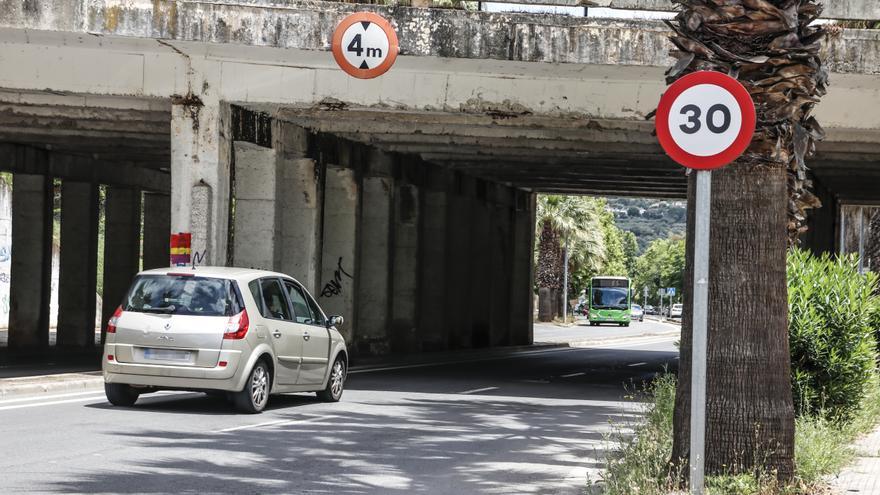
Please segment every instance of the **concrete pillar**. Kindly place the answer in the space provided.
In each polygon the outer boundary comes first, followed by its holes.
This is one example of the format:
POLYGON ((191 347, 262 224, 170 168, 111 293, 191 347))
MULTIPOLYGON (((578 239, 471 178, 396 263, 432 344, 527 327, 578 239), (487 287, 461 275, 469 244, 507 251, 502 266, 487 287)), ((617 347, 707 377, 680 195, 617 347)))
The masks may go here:
POLYGON ((447 227, 447 179, 445 171, 437 167, 431 167, 427 176, 427 184, 423 196, 421 222, 420 277, 419 292, 419 330, 422 349, 426 351, 443 350, 448 347, 448 339, 446 318, 450 308, 445 304, 447 277, 446 241, 447 227))
POLYGON ((490 254, 491 275, 489 281, 491 302, 490 315, 490 346, 496 346, 510 345, 510 292, 514 245, 512 233, 512 208, 513 203, 512 190, 508 187, 496 184, 490 189, 493 193, 490 198, 491 219, 490 240, 490 254))
POLYGON ((58 305, 57 346, 81 347, 93 347, 95 334, 98 238, 98 184, 63 180, 61 192, 61 242, 58 305))
POLYGON ((320 264, 320 251, 317 246, 321 231, 319 178, 314 160, 307 157, 308 149, 308 131, 300 127, 277 121, 276 126, 273 130, 278 166, 276 195, 278 206, 276 217, 279 223, 280 242, 276 242, 276 259, 280 261, 279 270, 296 278, 310 291, 315 295, 319 291, 318 282, 318 268, 320 264))
POLYGON ((235 141, 233 145, 235 157, 235 198, 233 264, 240 267, 274 270, 278 268, 275 261, 276 223, 276 161, 275 150, 244 142, 235 141))
MULTIPOLYGON (((13 178, 12 219, 12 246, 9 326, 8 345, 10 349, 22 350, 44 348, 49 344, 49 318, 51 262, 52 216, 52 177, 43 175, 15 174, 13 178)), ((29 153, 27 159, 46 160, 45 154, 35 152, 29 153)))
POLYGON ((446 305, 456 310, 447 312, 446 326, 449 336, 449 344, 452 349, 473 347, 471 321, 474 308, 467 289, 472 265, 469 251, 471 238, 470 224, 473 205, 474 179, 460 174, 454 174, 450 184, 450 193, 448 197, 447 226, 447 243, 446 247, 448 283, 446 285, 446 305))
POLYGON ((140 232, 141 203, 140 190, 109 186, 106 193, 105 208, 104 268, 103 277, 102 326, 102 343, 107 322, 117 307, 121 304, 133 278, 139 270, 140 232))
POLYGON ((394 186, 391 157, 377 150, 371 150, 369 157, 369 176, 363 177, 362 184, 359 236, 359 267, 357 290, 357 320, 358 342, 361 352, 372 355, 386 354, 390 352, 389 325, 390 307, 391 259, 391 224, 394 186))
POLYGON ((839 203, 834 194, 819 181, 813 178, 813 191, 822 203, 821 208, 809 210, 807 216, 809 230, 801 236, 801 246, 812 251, 816 255, 836 252, 839 242, 839 203))
POLYGON ((206 98, 202 100, 193 97, 172 104, 171 127, 171 232, 192 232, 192 251, 194 262, 199 265, 223 265, 227 263, 230 175, 230 144, 226 138, 229 119, 229 106, 206 98))
POLYGON ((470 247, 471 267, 465 290, 469 292, 468 299, 472 306, 471 330, 473 347, 486 347, 491 345, 490 330, 491 286, 492 271, 491 267, 492 245, 490 241, 490 207, 487 201, 487 182, 477 179, 476 186, 476 194, 471 215, 470 229, 471 243, 470 247))
POLYGON ((535 207, 535 194, 519 191, 515 192, 515 207, 513 223, 513 263, 511 268, 510 299, 510 345, 530 345, 533 341, 534 300, 533 293, 533 256, 535 229, 534 221, 535 207))
POLYGON ((394 215, 392 271, 391 335, 393 352, 412 352, 421 349, 417 331, 418 287, 419 218, 420 214, 419 190, 414 184, 400 184, 396 189, 394 197, 394 215))
POLYGON ((356 349, 353 343, 353 330, 358 317, 355 313, 355 278, 358 272, 357 249, 358 187, 353 169, 327 165, 326 170, 324 197, 322 260, 319 297, 319 303, 328 315, 342 315, 346 321, 339 329, 352 349, 356 349))
POLYGON ((143 207, 144 211, 143 218, 143 268, 148 269, 166 267, 170 265, 170 225, 171 213, 170 196, 166 194, 149 192, 143 194, 143 207))

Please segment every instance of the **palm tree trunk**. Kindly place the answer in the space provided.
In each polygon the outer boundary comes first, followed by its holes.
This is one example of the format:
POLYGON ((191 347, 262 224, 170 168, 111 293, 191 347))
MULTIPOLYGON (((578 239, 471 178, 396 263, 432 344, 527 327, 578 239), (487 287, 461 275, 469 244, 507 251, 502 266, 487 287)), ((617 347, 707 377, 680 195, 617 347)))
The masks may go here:
MULTIPOLYGON (((791 391, 787 320, 786 258, 787 248, 786 226, 787 176, 785 167, 736 163, 713 173, 712 222, 710 238, 710 273, 707 378, 706 471, 715 474, 749 472, 757 468, 776 474, 783 480, 793 476, 794 414, 791 391)), ((674 420, 675 428, 673 459, 686 462, 689 452, 689 439, 692 320, 690 311, 685 313, 681 347, 681 359, 674 420)), ((692 280, 693 250, 689 225, 686 270, 687 280, 692 280)), ((685 291, 685 305, 692 307, 692 291, 685 291)), ((693 200, 693 175, 688 199, 693 200)))
MULTIPOLYGON (((709 475, 761 471, 784 480, 793 477, 794 424, 787 325, 786 249, 805 229, 806 210, 820 206, 818 199, 809 191, 805 161, 824 132, 810 113, 825 91, 828 80, 820 56, 820 41, 828 34, 826 26, 811 26, 822 10, 814 0, 679 0, 683 9, 671 23, 678 62, 667 74, 667 83, 696 70, 712 70, 728 73, 742 82, 756 103, 757 129, 749 150, 735 163, 713 173, 712 226, 710 245, 710 267, 707 406, 706 468, 709 475)), ((686 464, 688 455, 692 327, 690 294, 687 290, 674 428, 673 462, 686 464)), ((691 284, 693 261, 692 230, 694 177, 691 177, 686 279, 691 284)))
POLYGON ((558 300, 561 294, 563 265, 562 256, 562 251, 559 232, 554 229, 550 222, 546 221, 542 226, 538 248, 538 257, 536 275, 536 279, 539 289, 539 308, 543 308, 539 313, 539 321, 550 321, 560 310, 558 300), (549 311, 542 310, 549 305, 549 311))

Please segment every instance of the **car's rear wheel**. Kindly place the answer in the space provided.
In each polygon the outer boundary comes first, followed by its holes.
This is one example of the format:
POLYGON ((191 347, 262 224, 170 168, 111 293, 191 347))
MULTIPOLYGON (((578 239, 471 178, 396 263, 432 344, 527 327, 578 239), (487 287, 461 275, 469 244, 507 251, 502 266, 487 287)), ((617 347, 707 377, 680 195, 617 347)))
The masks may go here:
POLYGON ((261 360, 256 363, 250 373, 244 387, 241 391, 235 393, 233 397, 233 402, 237 410, 246 413, 253 414, 260 413, 266 406, 271 388, 271 378, 266 363, 261 360))
POLYGON ((322 391, 316 393, 317 397, 326 402, 337 402, 340 400, 344 390, 344 384, 346 376, 346 366, 343 358, 340 356, 335 360, 330 372, 327 387, 322 391))
POLYGON ((134 405, 139 396, 139 392, 133 387, 127 384, 109 383, 105 383, 105 394, 109 402, 115 406, 130 407, 134 405))

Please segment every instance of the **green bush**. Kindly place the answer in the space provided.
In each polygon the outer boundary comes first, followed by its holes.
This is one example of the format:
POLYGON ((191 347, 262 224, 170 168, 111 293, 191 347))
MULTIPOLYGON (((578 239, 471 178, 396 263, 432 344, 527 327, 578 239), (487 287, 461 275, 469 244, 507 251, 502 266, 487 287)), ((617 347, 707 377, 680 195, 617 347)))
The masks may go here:
POLYGON ((794 250, 788 257, 788 280, 790 315, 789 333, 791 350, 792 382, 796 410, 800 416, 820 416, 832 422, 847 422, 852 419, 864 397, 876 366, 877 351, 872 320, 877 309, 878 298, 872 294, 877 285, 877 278, 874 274, 859 275, 855 258, 850 256, 833 259, 827 255, 816 257, 803 250, 794 250))

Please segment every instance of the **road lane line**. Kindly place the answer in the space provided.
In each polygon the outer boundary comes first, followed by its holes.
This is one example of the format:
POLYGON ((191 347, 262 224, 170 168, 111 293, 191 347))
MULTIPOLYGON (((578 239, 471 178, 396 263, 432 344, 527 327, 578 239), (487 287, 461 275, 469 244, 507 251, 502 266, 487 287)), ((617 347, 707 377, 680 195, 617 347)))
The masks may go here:
POLYGON ((563 378, 570 378, 578 376, 582 376, 586 374, 585 372, 576 372, 578 373, 573 373, 562 375, 560 376, 563 378))
POLYGON ((646 362, 637 362, 639 363, 635 363, 627 365, 629 367, 636 367, 643 366, 649 364, 646 362))
POLYGON ((498 390, 499 387, 484 387, 486 388, 481 388, 469 390, 461 392, 458 393, 460 394, 471 394, 490 391, 493 390, 498 390))
POLYGON ((285 426, 312 422, 321 420, 338 418, 340 416, 332 415, 310 415, 311 417, 304 419, 291 420, 287 419, 273 421, 255 424, 238 426, 214 431, 213 433, 226 433, 238 431, 273 426, 285 426))

